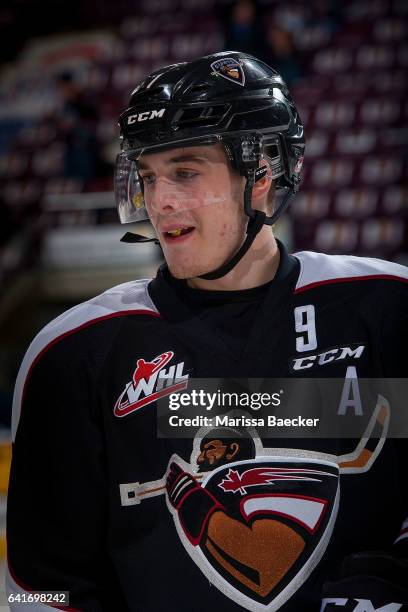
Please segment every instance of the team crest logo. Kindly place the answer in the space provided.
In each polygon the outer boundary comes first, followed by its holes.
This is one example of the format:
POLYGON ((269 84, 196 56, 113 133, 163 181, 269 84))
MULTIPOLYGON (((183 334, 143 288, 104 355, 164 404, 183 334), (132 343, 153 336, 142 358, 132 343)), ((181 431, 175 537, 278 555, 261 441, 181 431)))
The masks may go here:
POLYGON ((339 491, 339 468, 337 464, 321 460, 258 456, 252 439, 230 431, 230 438, 218 437, 219 431, 211 431, 201 440, 197 472, 186 471, 179 458, 173 457, 169 465, 166 484, 168 507, 173 516, 178 533, 188 553, 215 586, 248 610, 276 610, 288 600, 306 579, 322 557, 332 532, 337 514, 339 491), (199 480, 200 473, 206 474, 199 480))
POLYGON ((216 61, 211 64, 211 68, 213 69, 214 73, 226 79, 244 86, 245 82, 245 74, 242 66, 236 59, 232 58, 224 58, 216 61))
POLYGON ((153 497, 165 495, 167 507, 173 518, 178 535, 186 551, 209 581, 225 595, 246 610, 272 612, 280 609, 296 592, 308 578, 321 559, 331 538, 336 520, 340 495, 340 474, 356 474, 369 470, 381 451, 388 428, 390 415, 388 402, 380 398, 362 438, 353 451, 341 456, 320 455, 317 451, 265 447, 255 430, 247 428, 202 428, 195 437, 189 462, 175 454, 170 458, 166 472, 159 480, 147 482, 133 482, 120 484, 121 505, 136 506, 153 497))
POLYGON ((168 351, 148 361, 142 358, 137 360, 136 367, 133 373, 132 380, 128 382, 115 404, 114 409, 115 416, 122 417, 127 415, 142 407, 158 400, 172 393, 181 391, 187 388, 189 375, 183 374, 184 362, 171 365, 167 368, 164 367, 170 363, 174 356, 173 351, 168 351))

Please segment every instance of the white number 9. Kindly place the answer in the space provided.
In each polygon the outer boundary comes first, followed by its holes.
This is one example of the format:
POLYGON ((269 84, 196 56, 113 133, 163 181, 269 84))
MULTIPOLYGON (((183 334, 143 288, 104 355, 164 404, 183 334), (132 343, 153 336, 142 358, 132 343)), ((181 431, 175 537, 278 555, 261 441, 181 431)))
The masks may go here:
POLYGON ((297 352, 303 352, 313 350, 317 348, 316 328, 315 321, 315 309, 313 305, 298 306, 294 309, 295 323, 295 329, 297 334, 303 334, 296 337, 296 348, 297 352))

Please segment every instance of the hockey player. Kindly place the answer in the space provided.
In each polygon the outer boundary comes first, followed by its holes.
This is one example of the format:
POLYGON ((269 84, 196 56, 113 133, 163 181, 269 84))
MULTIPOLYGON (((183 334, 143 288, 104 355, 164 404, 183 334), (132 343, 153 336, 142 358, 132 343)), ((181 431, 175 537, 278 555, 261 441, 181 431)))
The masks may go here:
MULTIPOLYGON (((115 189, 120 219, 125 222, 151 219, 166 260, 154 279, 122 284, 64 313, 41 331, 29 348, 18 376, 13 407, 13 456, 8 511, 9 570, 6 583, 12 611, 34 593, 44 596, 35 611, 64 606, 64 592, 69 592, 69 609, 89 612, 131 610, 143 612, 263 611, 402 610, 406 602, 407 532, 406 456, 402 442, 382 438, 391 406, 385 399, 374 408, 369 431, 361 441, 322 439, 270 441, 246 427, 200 430, 193 440, 156 437, 156 401, 186 388, 194 378, 369 378, 406 377, 405 347, 407 342, 408 272, 405 267, 378 260, 305 252, 289 255, 270 229, 298 189, 304 149, 303 125, 281 76, 256 58, 236 52, 225 52, 157 70, 136 87, 120 120, 122 147, 117 163, 115 189)), ((148 240, 141 235, 127 234, 125 240, 134 242, 148 240)))

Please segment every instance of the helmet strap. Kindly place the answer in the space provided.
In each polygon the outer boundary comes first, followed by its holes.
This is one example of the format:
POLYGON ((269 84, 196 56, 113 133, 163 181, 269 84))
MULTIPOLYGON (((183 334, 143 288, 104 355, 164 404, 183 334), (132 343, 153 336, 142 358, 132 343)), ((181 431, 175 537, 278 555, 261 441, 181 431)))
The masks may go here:
POLYGON ((265 213, 257 210, 254 217, 250 219, 247 225, 247 231, 245 240, 240 248, 234 256, 225 264, 224 264, 215 270, 206 274, 200 275, 199 278, 210 280, 214 280, 223 277, 232 270, 243 257, 249 249, 264 223, 265 213))
POLYGON ((244 256, 253 243, 257 235, 265 224, 272 225, 289 205, 290 202, 294 195, 293 190, 286 193, 281 204, 275 212, 269 218, 264 211, 257 210, 252 208, 252 191, 254 183, 264 177, 266 173, 262 167, 253 172, 248 172, 244 195, 244 208, 245 212, 249 217, 246 233, 246 237, 240 248, 230 260, 215 270, 198 277, 207 280, 214 280, 222 277, 231 271, 244 256))
POLYGON ((207 280, 214 280, 222 277, 229 273, 245 255, 253 243, 257 235, 261 230, 266 218, 266 213, 262 211, 252 209, 251 205, 253 185, 255 181, 254 173, 248 173, 244 193, 244 209, 246 213, 250 208, 252 213, 247 224, 246 237, 242 245, 232 258, 226 263, 211 272, 199 276, 199 278, 207 280))

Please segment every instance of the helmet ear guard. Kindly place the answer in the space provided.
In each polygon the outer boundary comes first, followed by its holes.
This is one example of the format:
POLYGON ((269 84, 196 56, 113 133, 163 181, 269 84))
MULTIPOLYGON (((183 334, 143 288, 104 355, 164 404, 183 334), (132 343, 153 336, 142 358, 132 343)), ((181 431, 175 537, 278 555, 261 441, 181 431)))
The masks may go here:
POLYGON ((284 139, 278 134, 265 138, 260 134, 245 134, 226 139, 225 149, 233 167, 247 179, 244 194, 244 211, 250 219, 255 219, 256 211, 252 207, 252 191, 254 184, 267 174, 267 167, 258 165, 264 158, 271 169, 271 179, 275 181, 278 190, 282 192, 284 197, 279 205, 270 216, 266 215, 263 223, 267 225, 273 225, 290 203, 293 195, 297 189, 297 184, 288 185, 284 175, 289 176, 289 168, 284 168, 284 161, 285 157, 282 153, 282 147, 286 147, 284 139), (266 139, 267 143, 263 144, 266 139))

